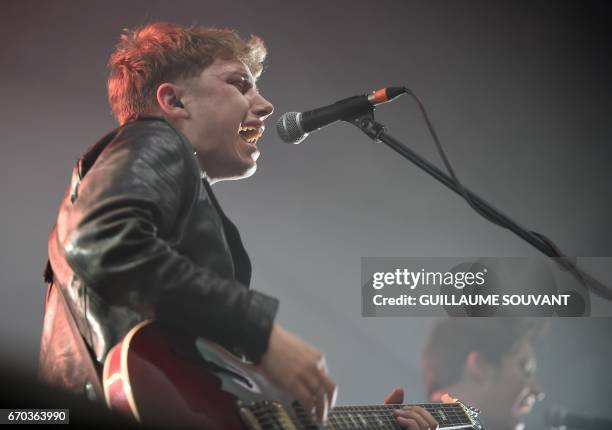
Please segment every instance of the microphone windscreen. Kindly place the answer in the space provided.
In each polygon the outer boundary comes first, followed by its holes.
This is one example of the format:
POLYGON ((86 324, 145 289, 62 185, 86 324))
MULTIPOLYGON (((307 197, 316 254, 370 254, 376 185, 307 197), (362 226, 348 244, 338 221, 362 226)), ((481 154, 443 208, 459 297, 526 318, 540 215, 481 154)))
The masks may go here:
POLYGON ((282 141, 289 143, 298 144, 308 136, 308 133, 304 133, 301 129, 298 122, 299 112, 287 112, 280 117, 277 122, 277 131, 282 141))

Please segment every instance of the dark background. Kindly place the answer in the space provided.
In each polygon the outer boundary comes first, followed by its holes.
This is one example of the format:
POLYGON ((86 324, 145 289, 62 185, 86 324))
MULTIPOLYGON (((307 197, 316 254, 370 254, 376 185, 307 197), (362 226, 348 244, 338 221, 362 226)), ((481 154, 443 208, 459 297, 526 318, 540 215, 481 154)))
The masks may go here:
MULTIPOLYGON (((41 274, 46 255, 46 240, 73 164, 82 151, 115 126, 105 96, 106 62, 122 29, 158 20, 236 28, 243 36, 260 35, 270 48, 268 67, 259 83, 262 93, 275 104, 276 112, 270 119, 257 174, 249 180, 214 186, 227 213, 239 226, 254 263, 253 287, 281 298, 279 321, 325 351, 332 372, 340 386, 339 403, 377 403, 397 383, 407 387, 409 401, 423 401, 418 356, 432 318, 365 319, 360 316, 360 257, 535 256, 539 254, 517 238, 481 219, 459 198, 384 146, 375 144, 347 124, 338 124, 313 135, 300 147, 282 144, 272 128, 277 117, 287 110, 304 110, 387 85, 408 85, 423 99, 456 172, 466 185, 523 224, 552 237, 569 256, 608 257, 612 254, 611 208, 612 114, 612 10, 608 2, 514 1, 333 1, 224 1, 3 1, 0 7, 0 59, 1 131, 0 188, 2 196, 0 283, 2 290, 0 313, 1 363, 34 372, 42 317, 44 289, 41 274)), ((542 415, 549 404, 557 402, 584 413, 607 414, 610 402, 605 396, 612 384, 611 320, 600 319, 553 319, 550 334, 539 343, 540 376, 549 396, 529 417, 530 428, 542 428, 542 415)), ((439 157, 414 104, 406 97, 378 109, 376 117, 413 148, 440 166, 439 157)))

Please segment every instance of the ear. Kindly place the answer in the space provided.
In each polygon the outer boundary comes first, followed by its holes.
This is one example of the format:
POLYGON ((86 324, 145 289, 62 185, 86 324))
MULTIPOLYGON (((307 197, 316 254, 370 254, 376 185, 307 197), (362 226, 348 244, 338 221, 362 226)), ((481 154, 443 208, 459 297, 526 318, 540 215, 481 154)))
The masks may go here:
POLYGON ((486 379, 489 375, 491 371, 491 364, 485 359, 476 351, 472 351, 468 353, 466 358, 464 372, 464 377, 470 380, 480 383, 486 379))
POLYGON ((183 93, 182 88, 175 84, 166 82, 161 84, 158 86, 156 96, 159 107, 163 113, 168 119, 175 120, 184 119, 189 117, 189 114, 181 102, 181 97, 183 93))

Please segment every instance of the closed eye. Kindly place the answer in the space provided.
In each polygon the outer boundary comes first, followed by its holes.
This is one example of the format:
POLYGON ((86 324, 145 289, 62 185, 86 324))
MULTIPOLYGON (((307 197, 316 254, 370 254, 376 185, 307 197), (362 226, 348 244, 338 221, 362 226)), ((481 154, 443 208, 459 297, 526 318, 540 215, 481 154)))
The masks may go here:
POLYGON ((237 79, 233 79, 229 81, 230 84, 234 86, 243 94, 247 93, 251 88, 252 84, 248 81, 244 79, 240 79, 236 80, 237 79))

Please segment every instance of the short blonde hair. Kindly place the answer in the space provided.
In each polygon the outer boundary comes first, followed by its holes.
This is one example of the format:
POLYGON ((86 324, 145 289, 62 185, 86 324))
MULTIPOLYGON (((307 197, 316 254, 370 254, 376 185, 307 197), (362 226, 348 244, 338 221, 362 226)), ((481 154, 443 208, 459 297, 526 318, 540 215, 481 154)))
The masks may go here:
POLYGON ((197 76, 216 59, 235 60, 244 62, 256 79, 261 75, 267 51, 263 41, 254 35, 249 41, 245 41, 233 30, 193 26, 185 28, 179 25, 165 22, 155 22, 124 33, 109 60, 108 101, 114 116, 122 124, 153 108, 156 100, 157 87, 164 82, 172 82, 178 79, 197 76))

